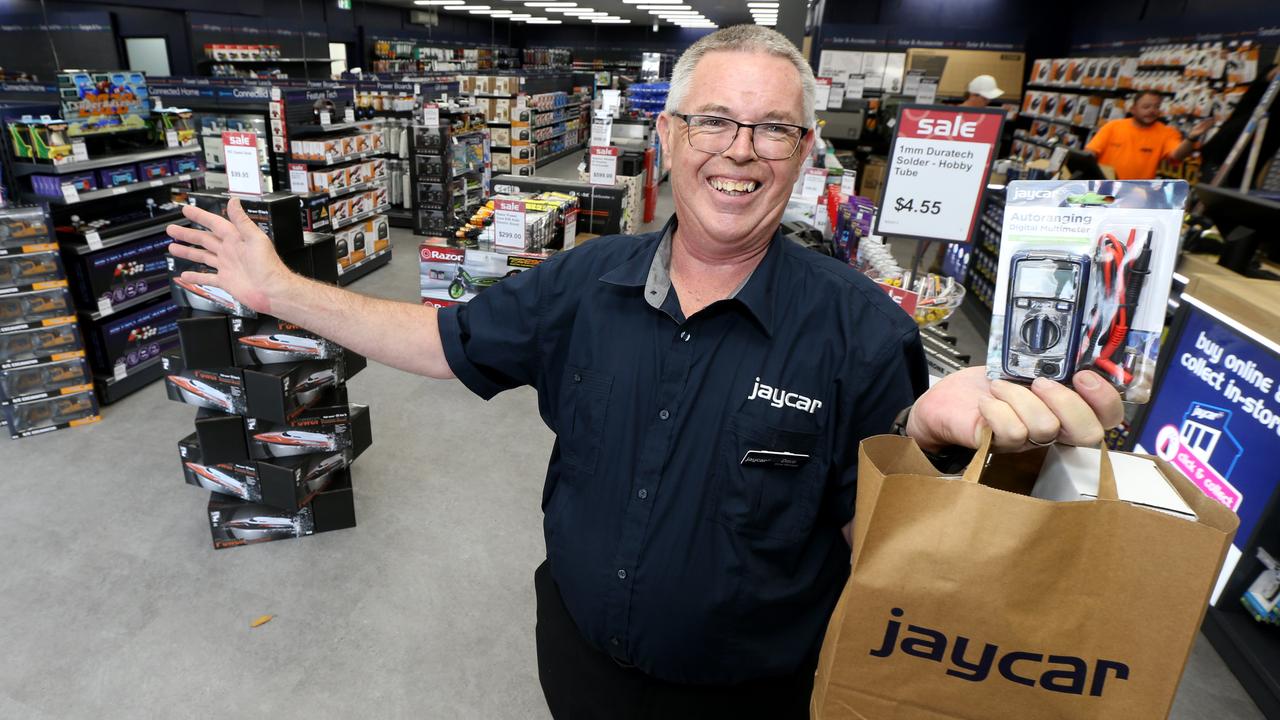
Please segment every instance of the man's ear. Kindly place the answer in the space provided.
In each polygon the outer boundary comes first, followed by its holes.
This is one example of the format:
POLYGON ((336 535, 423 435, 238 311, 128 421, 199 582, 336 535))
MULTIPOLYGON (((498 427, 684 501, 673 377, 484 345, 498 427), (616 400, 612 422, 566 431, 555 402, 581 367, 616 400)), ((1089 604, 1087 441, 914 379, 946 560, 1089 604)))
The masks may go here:
POLYGON ((669 114, 665 110, 657 116, 657 131, 662 150, 661 154, 662 170, 666 171, 670 171, 671 167, 671 154, 672 148, 671 135, 673 128, 673 122, 669 114))

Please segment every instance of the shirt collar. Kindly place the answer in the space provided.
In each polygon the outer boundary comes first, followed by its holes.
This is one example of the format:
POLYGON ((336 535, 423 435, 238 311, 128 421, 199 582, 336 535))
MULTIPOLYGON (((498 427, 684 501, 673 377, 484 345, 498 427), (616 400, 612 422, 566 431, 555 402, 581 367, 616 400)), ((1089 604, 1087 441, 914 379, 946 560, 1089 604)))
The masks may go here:
MULTIPOLYGON (((646 302, 656 309, 661 309, 671 289, 670 268, 672 237, 678 222, 674 214, 666 224, 652 253, 642 252, 600 276, 599 281, 626 287, 643 287, 646 302)), ((779 228, 775 233, 764 258, 743 283, 731 296, 747 308, 768 335, 772 333, 773 312, 778 270, 781 264, 780 255, 788 250, 779 228)))

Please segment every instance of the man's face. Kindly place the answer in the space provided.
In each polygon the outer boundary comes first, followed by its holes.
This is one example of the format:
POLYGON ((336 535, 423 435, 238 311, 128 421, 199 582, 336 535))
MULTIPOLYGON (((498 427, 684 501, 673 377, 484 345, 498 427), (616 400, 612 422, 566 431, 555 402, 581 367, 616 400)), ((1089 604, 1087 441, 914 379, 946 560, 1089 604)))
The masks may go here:
POLYGON ((1135 101, 1131 111, 1132 115, 1138 123, 1144 126, 1149 126, 1156 122, 1160 118, 1161 97, 1150 94, 1143 94, 1135 101))
MULTIPOLYGON (((728 149, 715 155, 690 146, 686 121, 663 113, 658 120, 658 129, 663 144, 665 161, 670 168, 677 214, 681 228, 694 229, 720 247, 732 248, 765 229, 771 235, 781 217, 803 159, 813 144, 813 133, 805 134, 793 156, 780 160, 763 160, 753 150, 751 132, 741 128, 728 149)), ((796 69, 788 60, 764 53, 715 51, 704 56, 697 65, 678 113, 712 115, 748 123, 769 121, 804 126, 802 86, 796 69)))

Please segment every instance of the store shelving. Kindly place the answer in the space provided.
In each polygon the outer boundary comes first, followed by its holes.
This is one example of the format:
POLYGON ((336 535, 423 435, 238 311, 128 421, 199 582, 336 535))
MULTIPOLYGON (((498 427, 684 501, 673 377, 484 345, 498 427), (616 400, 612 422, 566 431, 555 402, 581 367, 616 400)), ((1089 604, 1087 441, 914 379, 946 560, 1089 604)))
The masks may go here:
POLYGON ((70 206, 161 187, 201 179, 205 176, 205 171, 197 171, 124 185, 80 193, 76 193, 76 199, 68 199, 65 195, 61 197, 54 197, 39 195, 32 193, 23 193, 22 197, 32 202, 46 202, 52 205, 63 206, 70 206))
POLYGON ((391 247, 382 250, 340 270, 338 284, 341 286, 345 286, 368 275, 375 270, 389 263, 392 256, 391 247))
POLYGON ((539 156, 535 163, 536 167, 542 167, 555 161, 582 151, 582 147, 578 145, 545 157, 539 156))
POLYGON ((11 164, 12 174, 17 177, 33 174, 69 174, 116 165, 142 162, 184 155, 201 153, 201 147, 197 146, 184 146, 115 155, 108 157, 54 165, 15 162, 11 164))
POLYGON ((156 234, 157 228, 169 225, 190 226, 190 221, 186 220, 180 211, 157 216, 147 225, 129 231, 103 236, 99 235, 96 240, 90 240, 82 234, 77 236, 62 235, 64 246, 70 252, 81 255, 118 246, 145 237, 156 234))

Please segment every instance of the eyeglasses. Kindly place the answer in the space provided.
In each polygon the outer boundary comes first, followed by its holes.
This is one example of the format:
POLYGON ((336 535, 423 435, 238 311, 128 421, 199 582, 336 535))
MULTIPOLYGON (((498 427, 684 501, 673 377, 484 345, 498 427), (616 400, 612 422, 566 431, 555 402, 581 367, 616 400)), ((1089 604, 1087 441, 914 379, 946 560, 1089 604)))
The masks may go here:
POLYGON ((809 133, 809 128, 784 123, 768 122, 751 124, 712 115, 694 115, 671 113, 685 122, 688 127, 688 142, 693 149, 712 154, 720 154, 729 150, 743 127, 750 130, 753 150, 758 157, 765 160, 784 160, 794 155, 801 141, 809 133))

